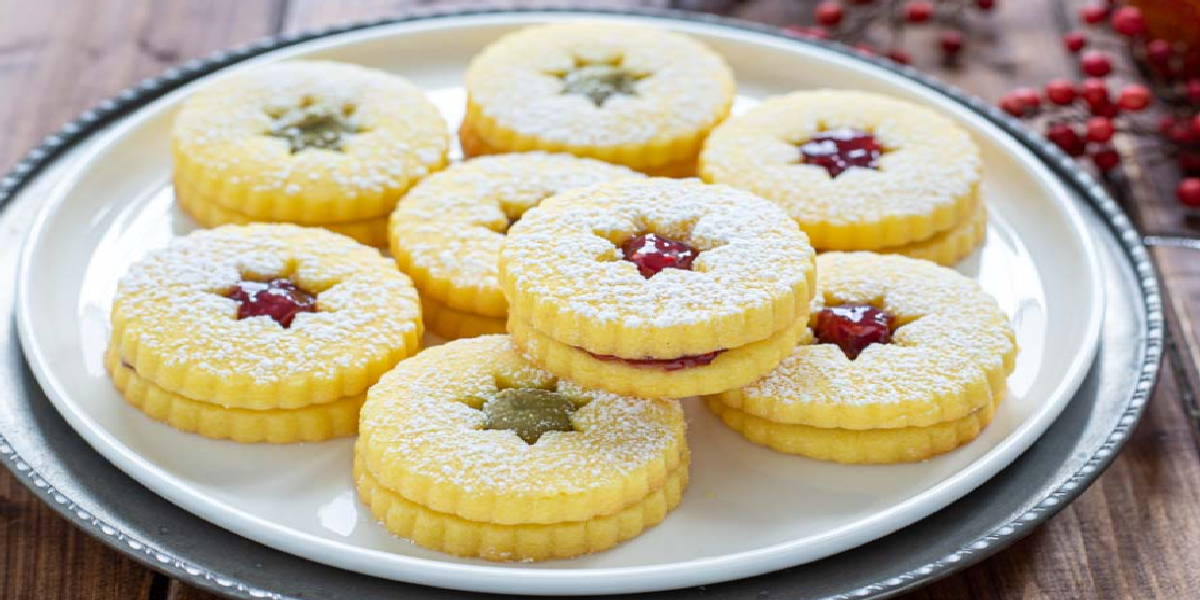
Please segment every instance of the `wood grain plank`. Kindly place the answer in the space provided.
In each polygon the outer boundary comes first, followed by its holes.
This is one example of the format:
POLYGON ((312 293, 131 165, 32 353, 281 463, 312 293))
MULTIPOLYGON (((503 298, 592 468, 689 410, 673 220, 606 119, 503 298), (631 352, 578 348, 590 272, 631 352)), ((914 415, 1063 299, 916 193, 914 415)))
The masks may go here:
MULTIPOLYGON (((263 35, 274 22, 281 1, 185 0, 166 3, 152 0, 98 0, 80 3, 70 0, 0 1, 0 170, 6 170, 40 139, 83 110, 107 98, 128 85, 182 61, 263 35)), ((19 600, 77 599, 82 600, 126 600, 148 598, 152 590, 165 590, 165 579, 156 585, 155 574, 97 542, 56 515, 5 471, 0 472, 0 598, 19 600)))

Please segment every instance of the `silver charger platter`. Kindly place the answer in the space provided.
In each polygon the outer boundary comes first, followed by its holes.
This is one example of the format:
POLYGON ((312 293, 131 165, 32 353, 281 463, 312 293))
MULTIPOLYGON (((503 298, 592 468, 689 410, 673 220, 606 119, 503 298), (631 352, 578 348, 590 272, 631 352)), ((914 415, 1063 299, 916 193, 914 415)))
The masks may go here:
MULTIPOLYGON (((1061 416, 1017 461, 975 491, 924 520, 864 546, 812 563, 740 581, 658 593, 662 596, 717 598, 887 598, 972 565, 1019 539, 1075 498, 1109 465, 1139 419, 1156 379, 1164 341, 1163 316, 1158 282, 1146 250, 1126 216, 1097 183, 1064 154, 993 107, 907 67, 837 49, 902 76, 946 96, 1001 128, 1043 161, 1088 210, 1087 218, 1100 258, 1107 298, 1099 350, 1088 376, 1061 416)), ((325 599, 340 598, 445 598, 464 593, 379 579, 318 564, 262 546, 202 520, 150 492, 107 462, 71 429, 47 400, 26 364, 11 319, 6 319, 1 376, 7 384, 0 398, 0 461, 47 504, 91 535, 140 562, 187 583, 231 598, 325 599)), ((144 105, 202 76, 267 52, 344 33, 417 20, 452 19, 504 10, 416 11, 392 18, 270 38, 188 63, 147 80, 88 111, 46 139, 0 181, 0 234, 5 242, 0 253, 0 272, 12 282, 23 237, 65 158, 102 131, 139 110, 144 105)), ((688 20, 775 36, 796 44, 828 44, 794 39, 771 27, 706 15, 664 10, 588 11, 579 14, 635 14, 643 17, 688 20)), ((0 308, 12 314, 15 293, 11 284, 0 291, 0 308)), ((529 9, 562 12, 566 8, 529 9)))

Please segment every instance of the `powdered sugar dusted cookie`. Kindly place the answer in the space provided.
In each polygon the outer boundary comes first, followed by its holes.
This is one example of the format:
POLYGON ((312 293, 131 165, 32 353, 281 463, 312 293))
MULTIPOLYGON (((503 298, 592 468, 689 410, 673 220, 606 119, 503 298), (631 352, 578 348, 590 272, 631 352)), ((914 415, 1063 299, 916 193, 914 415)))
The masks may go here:
POLYGON ((773 368, 802 338, 815 285, 814 254, 805 237, 777 206, 743 191, 693 181, 648 179, 621 181, 559 194, 532 210, 511 229, 501 252, 500 276, 510 307, 509 329, 519 347, 541 365, 584 386, 649 397, 678 397, 715 392, 747 384, 773 368))
POLYGON ((1018 350, 1007 316, 973 280, 928 261, 866 253, 829 253, 817 258, 820 277, 819 299, 811 320, 814 343, 800 346, 777 369, 751 385, 708 397, 709 404, 726 422, 753 440, 783 451, 847 462, 893 462, 918 460, 974 439, 1003 395, 1018 350))
POLYGON ((417 294, 410 281, 375 250, 328 231, 284 225, 225 226, 184 236, 135 264, 121 280, 113 307, 110 369, 125 368, 129 376, 188 401, 211 404, 214 409, 244 409, 255 411, 297 409, 363 395, 382 373, 417 350, 422 329, 417 294))
POLYGON ((948 119, 926 108, 877 94, 850 91, 824 90, 797 92, 768 100, 745 114, 724 122, 709 138, 702 153, 700 171, 706 181, 742 188, 779 203, 799 224, 819 250, 872 250, 911 245, 968 223, 980 204, 981 155, 968 134, 948 119))
POLYGON ((446 123, 420 90, 402 78, 384 72, 355 65, 323 61, 292 61, 250 68, 205 87, 188 99, 174 121, 172 135, 176 193, 186 210, 205 217, 205 223, 234 221, 283 221, 315 226, 385 219, 404 192, 419 179, 447 163, 448 135, 446 123))
POLYGON ((392 532, 427 547, 454 554, 497 560, 546 560, 604 550, 658 523, 678 503, 687 479, 688 456, 683 411, 677 402, 624 397, 580 388, 534 366, 517 352, 507 335, 454 341, 428 350, 400 364, 371 389, 361 415, 361 436, 356 449, 356 482, 361 497, 392 532))
POLYGON ((719 56, 691 38, 644 25, 606 21, 582 21, 530 27, 499 39, 474 59, 467 73, 468 107, 459 137, 468 155, 535 150, 565 152, 621 164, 653 175, 692 175, 702 141, 711 129, 730 113, 736 86, 730 70, 719 56))

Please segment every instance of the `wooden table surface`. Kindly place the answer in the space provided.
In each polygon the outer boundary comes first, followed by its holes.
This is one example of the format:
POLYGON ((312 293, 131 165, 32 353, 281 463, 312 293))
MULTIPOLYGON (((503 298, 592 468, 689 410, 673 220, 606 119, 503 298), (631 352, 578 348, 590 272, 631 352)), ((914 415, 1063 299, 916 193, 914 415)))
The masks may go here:
MULTIPOLYGON (((1200 595, 1200 456, 1182 400, 1193 392, 1200 347, 1200 252, 1180 247, 1154 248, 1168 294, 1175 351, 1164 366, 1163 376, 1145 418, 1113 466, 1083 496, 1028 537, 990 559, 912 594, 909 598, 1045 598, 1185 598, 1200 595)), ((82 111, 144 77, 154 75, 177 63, 266 35, 395 14, 417 5, 438 4, 427 0, 0 0, 0 173, 9 168, 40 139, 82 111)), ((0 597, 7 599, 140 600, 198 600, 211 597, 139 565, 76 530, 31 495, 15 478, 0 470, 0 597)), ((1074 8, 1064 0, 1001 0, 999 10, 972 40, 973 47, 962 69, 934 71, 949 81, 990 100, 1017 83, 1037 85, 1056 75, 1073 73, 1058 38, 1072 24, 1074 8)), ((1192 237, 1196 234, 1172 200, 1173 177, 1148 155, 1127 165, 1131 191, 1124 199, 1145 233, 1192 237)), ((745 0, 727 12, 736 16, 777 24, 808 21, 812 2, 793 0, 745 0)), ((663 5, 665 0, 615 0, 612 5, 663 5)), ((918 65, 936 69, 932 55, 918 56, 918 65)))

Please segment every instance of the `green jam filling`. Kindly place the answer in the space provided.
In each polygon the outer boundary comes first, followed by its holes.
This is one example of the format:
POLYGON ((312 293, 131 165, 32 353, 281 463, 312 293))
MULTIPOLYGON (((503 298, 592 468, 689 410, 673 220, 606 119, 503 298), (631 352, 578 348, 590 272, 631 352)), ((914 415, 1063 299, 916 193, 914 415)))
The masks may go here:
POLYGON ((511 430, 528 444, 535 444, 543 434, 553 431, 573 431, 570 417, 576 407, 568 398, 558 393, 547 390, 532 388, 510 388, 502 390, 492 399, 486 402, 482 408, 486 418, 485 428, 491 430, 511 430))
POLYGON ((288 143, 290 152, 294 154, 309 148, 317 148, 341 152, 345 138, 359 131, 358 127, 344 117, 323 112, 303 111, 295 111, 277 119, 268 135, 285 139, 288 143))
POLYGON ((613 96, 618 94, 631 95, 636 94, 636 83, 644 77, 636 74, 621 66, 609 64, 591 64, 578 67, 566 73, 563 77, 564 84, 563 93, 576 94, 586 96, 597 106, 603 106, 606 101, 613 96))

